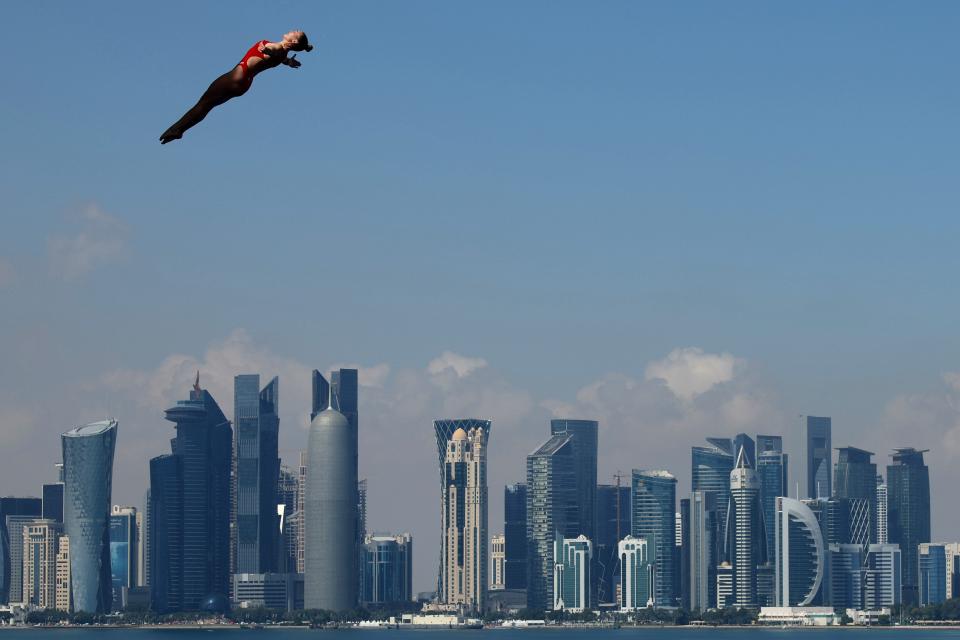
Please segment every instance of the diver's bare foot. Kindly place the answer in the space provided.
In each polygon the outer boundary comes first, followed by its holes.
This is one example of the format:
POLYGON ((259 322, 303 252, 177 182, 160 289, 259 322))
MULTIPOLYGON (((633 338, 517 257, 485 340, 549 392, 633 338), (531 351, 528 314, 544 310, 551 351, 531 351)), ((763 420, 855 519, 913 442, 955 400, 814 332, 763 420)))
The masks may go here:
POLYGON ((181 139, 183 134, 182 133, 171 128, 164 132, 159 139, 162 144, 166 144, 171 141, 181 139))

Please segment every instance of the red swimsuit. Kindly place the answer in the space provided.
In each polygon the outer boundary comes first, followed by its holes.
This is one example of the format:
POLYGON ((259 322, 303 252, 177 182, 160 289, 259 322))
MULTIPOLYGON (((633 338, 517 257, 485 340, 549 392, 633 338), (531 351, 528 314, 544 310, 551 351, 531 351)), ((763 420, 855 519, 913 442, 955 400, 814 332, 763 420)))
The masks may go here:
MULTIPOLYGON (((269 43, 269 40, 261 40, 250 48, 243 57, 239 64, 242 68, 246 76, 248 72, 248 63, 251 57, 255 57, 263 59, 267 57, 263 51, 261 51, 261 47, 269 43)), ((252 80, 252 77, 246 77, 247 81, 252 80)))

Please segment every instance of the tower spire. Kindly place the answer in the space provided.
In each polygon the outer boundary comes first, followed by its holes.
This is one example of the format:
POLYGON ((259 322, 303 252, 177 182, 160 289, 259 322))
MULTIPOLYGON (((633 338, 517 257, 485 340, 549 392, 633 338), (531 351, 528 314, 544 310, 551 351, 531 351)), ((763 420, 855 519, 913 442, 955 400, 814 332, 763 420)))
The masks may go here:
POLYGON ((195 392, 199 393, 201 390, 201 388, 199 384, 199 370, 198 368, 196 375, 195 384, 194 382, 193 388, 195 392))

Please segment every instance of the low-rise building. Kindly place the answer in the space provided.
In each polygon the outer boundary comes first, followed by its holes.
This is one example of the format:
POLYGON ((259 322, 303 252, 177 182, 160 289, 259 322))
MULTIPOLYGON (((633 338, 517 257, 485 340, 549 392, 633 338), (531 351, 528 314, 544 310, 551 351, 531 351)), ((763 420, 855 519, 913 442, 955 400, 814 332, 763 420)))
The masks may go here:
POLYGON ((255 574, 242 573, 233 575, 232 590, 232 598, 234 606, 238 608, 256 608, 261 607, 279 610, 299 610, 304 608, 303 595, 304 583, 303 574, 285 573, 277 573, 255 574))
POLYGON ((761 607, 757 622, 761 624, 801 626, 828 626, 840 624, 841 620, 832 607, 761 607))

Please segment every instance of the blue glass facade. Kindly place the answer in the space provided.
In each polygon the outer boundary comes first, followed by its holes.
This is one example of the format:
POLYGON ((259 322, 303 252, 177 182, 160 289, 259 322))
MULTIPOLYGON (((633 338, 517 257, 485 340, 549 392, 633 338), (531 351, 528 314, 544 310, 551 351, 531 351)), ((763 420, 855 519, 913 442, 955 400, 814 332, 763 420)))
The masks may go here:
POLYGON ((617 597, 616 586, 620 580, 620 571, 618 555, 618 542, 630 533, 631 503, 629 486, 599 485, 597 489, 597 527, 594 548, 594 564, 596 568, 598 589, 597 602, 601 604, 615 602, 617 597))
POLYGON ((362 550, 362 567, 363 576, 361 588, 362 592, 361 600, 363 604, 377 604, 410 602, 413 596, 412 585, 412 538, 408 533, 397 536, 368 535, 362 550))
POLYGON ((176 436, 171 442, 173 454, 151 460, 151 569, 153 608, 159 612, 199 610, 205 600, 225 598, 229 592, 230 530, 230 478, 232 451, 232 432, 230 424, 211 395, 196 384, 187 399, 166 410, 166 419, 176 424, 176 436))
POLYGON ((546 610, 551 604, 554 587, 553 545, 556 535, 573 538, 578 535, 576 496, 577 489, 572 437, 568 433, 553 436, 527 457, 527 518, 526 529, 528 569, 527 574, 527 607, 539 611, 546 610))
POLYGON ((23 498, 11 497, 0 497, 0 604, 5 604, 9 602, 10 594, 11 572, 10 537, 6 524, 7 516, 24 516, 41 517, 42 509, 42 500, 34 497, 23 498))
POLYGON ((505 539, 504 562, 504 585, 506 589, 518 590, 527 588, 527 566, 526 513, 527 487, 523 482, 505 486, 504 495, 504 535, 505 539))
POLYGON ((650 471, 632 470, 632 506, 631 535, 638 538, 645 538, 653 544, 652 559, 655 565, 654 599, 656 606, 674 606, 676 602, 674 580, 676 572, 674 568, 676 531, 676 479, 669 472, 658 470, 650 471))
POLYGON ((931 541, 931 524, 929 470, 924 463, 923 452, 909 447, 896 450, 892 456, 893 464, 887 466, 889 543, 900 545, 902 552, 903 603, 913 605, 918 602, 918 544, 931 541))
POLYGON ((804 416, 802 420, 802 457, 804 490, 806 498, 826 498, 832 496, 832 429, 831 418, 827 417, 804 416))
POLYGON ((851 543, 864 544, 877 542, 877 467, 871 460, 873 453, 853 447, 838 448, 838 456, 834 472, 834 497, 855 501, 851 505, 851 543))
POLYGON ((925 544, 920 546, 919 555, 919 574, 918 589, 920 606, 925 606, 939 604, 946 600, 947 574, 946 570, 947 562, 946 550, 945 545, 925 544))
POLYGON ((73 606, 75 611, 84 611, 92 613, 107 613, 111 611, 112 597, 109 534, 109 522, 111 503, 113 462, 117 433, 117 421, 109 420, 79 427, 63 434, 61 439, 64 469, 64 532, 69 538, 73 606))
POLYGON ((138 581, 137 572, 138 564, 137 557, 138 542, 135 509, 125 513, 119 513, 115 511, 110 517, 110 558, 112 595, 114 609, 119 609, 122 602, 122 588, 127 587, 136 587, 138 581))
POLYGON ((258 375, 238 375, 234 381, 234 432, 236 468, 236 567, 237 573, 272 573, 278 571, 279 545, 279 518, 277 514, 279 469, 278 438, 279 423, 278 412, 278 378, 274 378, 260 391, 258 375))
POLYGON ((42 517, 59 523, 63 523, 63 509, 64 487, 62 482, 43 484, 42 502, 42 517))

